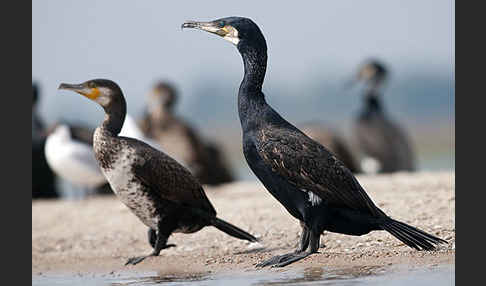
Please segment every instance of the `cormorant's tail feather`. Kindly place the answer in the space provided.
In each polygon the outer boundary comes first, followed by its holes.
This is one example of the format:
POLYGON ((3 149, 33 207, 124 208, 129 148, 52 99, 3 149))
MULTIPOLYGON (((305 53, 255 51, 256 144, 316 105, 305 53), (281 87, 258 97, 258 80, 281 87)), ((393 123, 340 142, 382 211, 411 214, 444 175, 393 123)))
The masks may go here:
POLYGON ((432 250, 436 248, 435 244, 444 243, 448 242, 416 228, 405 223, 394 220, 388 217, 384 222, 380 224, 382 228, 390 233, 398 239, 408 246, 418 250, 432 250))
POLYGON ((187 210, 189 210, 205 219, 208 224, 213 226, 229 235, 240 239, 247 240, 252 242, 256 242, 259 240, 253 236, 245 231, 223 220, 216 217, 215 214, 211 214, 207 212, 200 209, 190 207, 186 207, 187 210))
POLYGON ((218 229, 234 237, 254 242, 258 241, 258 239, 253 236, 245 231, 235 226, 216 217, 213 217, 210 221, 211 225, 212 225, 218 229))

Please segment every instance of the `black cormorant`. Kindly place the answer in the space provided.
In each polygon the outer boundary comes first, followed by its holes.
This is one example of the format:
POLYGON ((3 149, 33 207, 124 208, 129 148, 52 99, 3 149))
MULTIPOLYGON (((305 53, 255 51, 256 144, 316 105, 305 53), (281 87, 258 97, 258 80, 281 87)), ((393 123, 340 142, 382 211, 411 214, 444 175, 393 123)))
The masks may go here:
POLYGON ((223 152, 215 143, 206 141, 197 131, 181 118, 175 114, 175 107, 179 97, 176 88, 170 83, 166 81, 158 81, 153 88, 147 97, 148 105, 148 109, 140 124, 142 130, 146 136, 157 141, 167 154, 174 158, 186 166, 197 179, 203 184, 216 185, 233 181, 233 176, 230 169, 226 164, 223 152))
POLYGON ((363 161, 363 170, 368 171, 367 162, 371 163, 372 171, 380 173, 388 173, 400 171, 415 171, 415 156, 409 136, 401 126, 390 118, 386 112, 381 99, 380 88, 385 82, 387 74, 387 70, 383 64, 375 60, 371 60, 362 66, 359 70, 357 77, 358 80, 363 80, 369 85, 364 96, 364 106, 361 112, 355 120, 355 132, 357 144, 359 148, 365 157, 363 161))
POLYGON ((192 233, 211 225, 232 236, 250 241, 256 241, 256 238, 244 231, 216 217, 216 212, 196 178, 186 169, 169 156, 145 143, 133 138, 119 136, 126 116, 126 103, 121 90, 117 84, 112 81, 103 79, 97 79, 78 84, 61 84, 58 88, 74 91, 96 102, 104 108, 105 118, 102 124, 95 130, 93 150, 100 167, 117 196, 149 229, 148 233, 149 241, 153 248, 153 252, 147 256, 135 257, 129 259, 126 264, 137 264, 147 257, 152 256, 158 256, 161 250, 173 246, 166 243, 169 237, 173 232, 192 233))
POLYGON ((235 45, 242 56, 244 65, 244 77, 239 89, 238 100, 238 108, 243 134, 243 151, 248 164, 252 170, 271 194, 296 218, 301 222, 302 231, 300 244, 296 252, 274 257, 257 265, 262 267, 267 265, 284 266, 318 252, 320 236, 325 230, 350 235, 363 235, 375 230, 386 230, 411 248, 431 250, 435 248, 434 244, 445 241, 406 224, 390 218, 373 203, 352 173, 330 152, 324 147, 311 139, 283 118, 267 104, 262 89, 266 70, 267 56, 266 42, 258 26, 250 18, 230 17, 208 22, 199 22, 189 21, 183 24, 182 28, 194 28, 217 34, 235 45))

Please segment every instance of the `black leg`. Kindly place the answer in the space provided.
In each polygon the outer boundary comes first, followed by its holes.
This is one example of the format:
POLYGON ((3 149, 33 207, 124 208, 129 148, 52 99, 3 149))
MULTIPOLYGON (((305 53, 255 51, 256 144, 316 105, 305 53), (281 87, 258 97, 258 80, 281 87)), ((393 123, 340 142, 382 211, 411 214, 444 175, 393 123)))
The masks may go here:
POLYGON ((298 253, 290 257, 289 257, 285 260, 273 265, 272 267, 283 267, 307 257, 308 256, 315 253, 319 253, 318 252, 320 241, 320 233, 310 232, 310 248, 308 252, 304 252, 298 253))
MULTIPOLYGON (((150 228, 148 233, 149 237, 149 241, 151 244, 151 240, 155 235, 155 243, 153 247, 154 248, 152 253, 148 255, 144 256, 136 257, 129 258, 125 265, 131 264, 134 265, 138 264, 146 258, 152 256, 158 256, 161 250, 172 247, 174 247, 177 245, 173 244, 167 244, 167 242, 169 235, 165 235, 163 234, 159 231, 157 235, 154 230, 150 228)), ((159 228, 160 230, 160 225, 159 228)))
POLYGON ((307 248, 309 244, 309 236, 310 232, 308 228, 304 225, 302 227, 302 231, 300 243, 299 247, 296 252, 304 252, 307 248))
MULTIPOLYGON (((310 254, 305 253, 305 251, 308 247, 310 238, 312 243, 311 231, 308 228, 303 225, 301 237, 299 246, 297 250, 293 252, 282 255, 275 256, 271 258, 256 265, 256 267, 264 267, 272 265, 279 265, 287 261, 300 257, 300 258, 294 261, 300 260, 310 254), (302 257, 302 255, 306 255, 302 257)), ((317 239, 319 242, 319 235, 317 239)))
POLYGON ((157 237, 156 230, 151 228, 149 228, 148 231, 148 240, 150 244, 153 247, 151 248, 155 248, 155 245, 157 237))

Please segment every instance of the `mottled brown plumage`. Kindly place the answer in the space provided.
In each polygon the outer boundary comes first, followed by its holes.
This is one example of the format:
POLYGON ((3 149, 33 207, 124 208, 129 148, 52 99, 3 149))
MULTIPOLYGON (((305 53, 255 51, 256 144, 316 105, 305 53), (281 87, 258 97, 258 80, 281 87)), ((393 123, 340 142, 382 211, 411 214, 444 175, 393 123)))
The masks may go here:
POLYGON ((141 147, 140 141, 133 142, 130 138, 127 138, 128 142, 132 141, 132 145, 138 144, 136 156, 145 159, 144 164, 133 166, 134 177, 147 186, 150 186, 151 191, 158 194, 163 199, 173 201, 178 203, 207 211, 209 214, 216 215, 216 211, 209 201, 202 187, 197 179, 186 169, 169 156, 163 156, 158 153, 154 155, 154 149, 146 145, 141 147), (178 174, 169 176, 167 174, 178 174))
POLYGON ((126 114, 126 103, 121 90, 113 81, 98 79, 78 85, 61 84, 60 88, 76 91, 101 105, 105 111, 105 121, 95 130, 93 142, 95 156, 103 173, 111 187, 118 197, 149 229, 149 242, 154 249, 152 253, 146 256, 130 258, 126 264, 137 264, 149 256, 158 256, 161 250, 173 246, 167 243, 169 236, 175 232, 191 233, 211 225, 228 234, 241 239, 256 241, 256 238, 244 231, 216 217, 216 211, 209 201, 197 179, 184 167, 171 157, 143 142, 132 138, 118 136, 121 130, 126 114))

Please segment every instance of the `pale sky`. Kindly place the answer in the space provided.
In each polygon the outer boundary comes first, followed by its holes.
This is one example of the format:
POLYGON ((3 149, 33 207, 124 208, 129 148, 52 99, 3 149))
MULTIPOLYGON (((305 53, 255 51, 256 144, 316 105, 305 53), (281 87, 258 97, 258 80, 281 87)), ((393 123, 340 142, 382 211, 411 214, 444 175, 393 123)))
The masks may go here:
POLYGON ((118 82, 127 98, 129 112, 138 115, 144 104, 144 94, 157 78, 167 78, 176 83, 183 97, 181 103, 187 103, 200 85, 194 83, 206 80, 226 86, 229 99, 236 103, 236 95, 243 71, 241 59, 235 47, 213 35, 194 30, 181 31, 180 26, 186 20, 209 20, 229 16, 243 16, 251 18, 258 24, 267 40, 269 59, 264 91, 272 97, 271 86, 283 87, 285 91, 273 96, 304 96, 298 93, 307 80, 321 78, 325 81, 335 82, 347 76, 366 58, 377 56, 391 65, 395 74, 413 73, 416 69, 440 73, 447 77, 452 75, 454 67, 454 1, 343 0, 337 1, 108 1, 87 1, 45 0, 32 2, 32 78, 40 82, 42 90, 41 114, 49 121, 61 118, 80 118, 95 125, 102 117, 99 107, 78 96, 56 90, 61 82, 77 83, 94 78, 107 78, 118 82))

